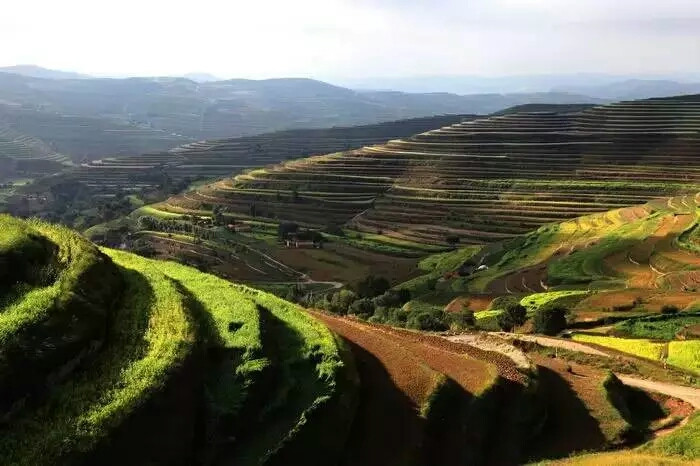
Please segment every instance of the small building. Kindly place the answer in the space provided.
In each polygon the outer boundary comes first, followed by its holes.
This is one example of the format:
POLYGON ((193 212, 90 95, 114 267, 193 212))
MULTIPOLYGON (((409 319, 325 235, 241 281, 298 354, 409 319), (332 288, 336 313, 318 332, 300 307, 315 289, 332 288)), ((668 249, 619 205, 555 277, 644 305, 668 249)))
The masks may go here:
POLYGON ((250 225, 246 224, 228 224, 227 226, 227 230, 233 233, 251 232, 252 231, 252 227, 250 225))

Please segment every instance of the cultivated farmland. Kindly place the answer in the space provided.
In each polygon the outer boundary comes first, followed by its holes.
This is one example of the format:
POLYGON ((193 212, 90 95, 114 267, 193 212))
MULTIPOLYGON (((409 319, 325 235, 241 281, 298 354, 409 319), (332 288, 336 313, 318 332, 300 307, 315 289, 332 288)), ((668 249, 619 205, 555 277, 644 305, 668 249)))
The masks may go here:
POLYGON ((438 126, 460 121, 469 117, 460 115, 449 115, 402 120, 364 126, 282 131, 238 138, 192 142, 165 152, 140 154, 126 157, 105 158, 82 165, 68 176, 105 196, 119 190, 139 192, 162 184, 167 177, 167 182, 190 181, 221 178, 247 169, 274 164, 291 159, 358 148, 366 145, 382 143, 393 138, 408 136, 438 126))
POLYGON ((700 191, 700 163, 695 155, 700 145, 700 99, 696 96, 626 102, 586 108, 556 107, 519 108, 516 112, 471 120, 365 148, 307 158, 249 171, 168 200, 156 208, 171 212, 208 211, 215 205, 222 205, 235 216, 275 222, 286 221, 318 226, 333 222, 360 233, 425 244, 445 245, 449 243, 484 244, 510 238, 549 223, 645 202, 657 196, 700 191))
MULTIPOLYGON (((526 459, 560 458, 584 445, 591 451, 624 446, 689 415, 687 403, 667 397, 632 391, 611 374, 599 389, 600 371, 580 368, 589 379, 576 382, 573 392, 564 388, 571 379, 560 361, 537 362, 506 342, 462 343, 421 332, 395 328, 304 309, 269 294, 172 262, 161 262, 122 251, 99 248, 66 228, 4 216, 0 218, 0 324, 3 434, 0 438, 0 463, 26 465, 132 464, 215 465, 367 465, 406 464, 414 465, 519 464, 526 459), (604 434, 587 442, 568 442, 557 436, 556 449, 540 447, 551 441, 549 430, 559 418, 550 414, 549 397, 574 405, 572 422, 578 423, 587 407, 604 434), (645 410, 627 418, 626 413, 641 404, 645 410)), ((433 273, 474 257, 476 248, 424 260, 422 268, 433 273)), ((160 237, 186 243, 185 234, 160 237)), ((688 351, 674 351, 679 361, 688 359, 688 351)))

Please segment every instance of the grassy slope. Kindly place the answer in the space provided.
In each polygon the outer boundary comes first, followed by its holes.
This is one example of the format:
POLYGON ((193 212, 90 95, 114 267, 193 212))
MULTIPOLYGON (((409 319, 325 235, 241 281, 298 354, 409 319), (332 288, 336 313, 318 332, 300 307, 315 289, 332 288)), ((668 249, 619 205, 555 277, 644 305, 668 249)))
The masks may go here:
POLYGON ((0 259, 8 259, 6 252, 35 250, 34 235, 56 241, 57 273, 55 281, 16 297, 2 313, 1 329, 10 340, 28 326, 44 322, 56 299, 89 288, 85 298, 95 305, 102 305, 102 313, 110 316, 104 348, 85 364, 85 369, 56 382, 44 402, 13 412, 12 427, 0 437, 0 463, 34 465, 71 463, 79 456, 92 451, 168 386, 189 357, 203 354, 195 349, 199 347, 230 355, 225 364, 200 361, 197 365, 209 372, 206 387, 210 418, 241 423, 244 412, 258 419, 246 419, 247 430, 262 429, 247 439, 256 441, 237 446, 253 465, 265 458, 297 461, 310 453, 310 441, 314 441, 316 454, 333 455, 344 440, 352 416, 354 393, 347 367, 340 354, 340 344, 330 331, 296 306, 261 291, 233 284, 182 265, 149 260, 126 252, 97 248, 69 230, 36 222, 29 223, 1 217, 5 234, 0 235, 0 259), (35 293, 48 288, 54 293, 43 307, 37 307, 35 293), (95 283, 115 293, 108 301, 118 305, 113 311, 106 304, 95 300, 108 294, 95 283), (122 279, 123 289, 110 281, 110 273, 122 279), (96 262, 107 270, 91 268, 96 262))
POLYGON ((154 267, 143 267, 135 274, 133 256, 121 253, 113 255, 126 280, 125 299, 109 335, 110 344, 88 371, 58 387, 45 404, 35 410, 30 410, 13 423, 13 429, 0 440, 0 456, 5 464, 29 465, 52 464, 74 452, 88 452, 152 395, 164 386, 173 367, 181 362, 191 350, 194 342, 194 328, 184 306, 184 302, 174 283, 163 275, 154 267))

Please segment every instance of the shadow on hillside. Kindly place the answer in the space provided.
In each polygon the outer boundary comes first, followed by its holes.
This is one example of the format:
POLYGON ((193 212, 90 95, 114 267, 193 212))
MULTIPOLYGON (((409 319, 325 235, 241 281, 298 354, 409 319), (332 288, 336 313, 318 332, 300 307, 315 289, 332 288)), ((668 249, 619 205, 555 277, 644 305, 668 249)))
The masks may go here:
MULTIPOLYGON (((180 365, 168 367, 168 374, 162 378, 162 387, 140 399, 140 404, 128 413, 127 417, 110 431, 110 435, 100 440, 93 450, 77 463, 86 465, 99 464, 104 466, 131 464, 166 464, 176 466, 192 465, 194 461, 194 450, 197 422, 197 412, 201 382, 201 368, 193 352, 180 365)), ((119 268, 127 284, 124 300, 119 312, 113 314, 108 333, 108 341, 106 348, 108 360, 118 361, 122 368, 109 369, 115 374, 128 367, 141 357, 149 343, 144 337, 151 322, 151 311, 155 305, 156 299, 153 288, 147 277, 136 271, 123 267, 119 268), (129 348, 125 355, 121 353, 124 345, 129 348), (138 342, 130 348, 130 339, 138 342)), ((113 382, 119 381, 118 375, 113 382)))
POLYGON ((419 415, 419 408, 394 383, 383 365, 376 357, 353 342, 346 339, 354 357, 361 382, 360 389, 360 400, 341 465, 346 466, 382 466, 399 464, 415 466, 420 465, 420 458, 424 437, 425 421, 419 415))
POLYGON ((297 464, 299 449, 298 444, 306 429, 314 428, 308 423, 290 440, 286 440, 281 451, 275 451, 288 434, 297 426, 306 410, 310 408, 318 398, 328 394, 326 385, 319 377, 314 357, 308 354, 304 336, 263 306, 257 305, 260 314, 263 346, 265 354, 272 364, 266 369, 265 374, 249 391, 243 411, 237 420, 238 437, 235 443, 220 448, 213 464, 252 464, 274 451, 274 456, 267 460, 267 464, 279 464, 278 457, 293 458, 290 464, 297 464))
POLYGON ((603 449, 607 444, 607 440, 600 428, 598 420, 591 416, 586 406, 563 378, 554 371, 539 365, 539 377, 547 409, 547 419, 538 438, 534 439, 527 453, 530 461, 535 461, 560 458, 568 456, 574 452, 603 449))

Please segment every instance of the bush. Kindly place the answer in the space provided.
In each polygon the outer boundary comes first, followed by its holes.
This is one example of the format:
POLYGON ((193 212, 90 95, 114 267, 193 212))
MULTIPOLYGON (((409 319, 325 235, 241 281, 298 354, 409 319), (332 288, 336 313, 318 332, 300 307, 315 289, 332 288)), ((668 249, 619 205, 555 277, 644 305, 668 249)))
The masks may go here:
POLYGON ((504 311, 503 313, 497 316, 497 321, 500 328, 505 331, 512 331, 515 327, 523 325, 527 319, 527 311, 525 307, 518 303, 510 303, 504 311))
POLYGON ((476 323, 474 312, 469 310, 462 311, 449 314, 448 318, 450 325, 450 329, 456 331, 463 330, 474 327, 476 323))
POLYGON ((330 300, 328 310, 333 313, 338 314, 344 315, 348 313, 349 308, 353 302, 357 300, 357 295, 350 290, 344 289, 333 294, 330 300))
POLYGON ((353 302, 348 309, 348 313, 351 314, 361 316, 368 316, 374 314, 375 310, 375 306, 372 300, 368 298, 363 298, 353 302))
POLYGON ((406 326, 413 329, 427 331, 443 331, 448 329, 442 311, 425 311, 413 313, 407 318, 406 326))
POLYGON ((386 278, 369 275, 368 277, 361 281, 356 286, 356 290, 358 295, 363 298, 373 298, 383 294, 390 288, 390 283, 386 278))
POLYGON ((400 307, 411 299, 409 290, 390 290, 375 298, 374 301, 377 306, 390 307, 400 307))
POLYGON ((567 324, 566 319, 567 310, 561 307, 554 307, 550 308, 542 308, 536 312, 533 320, 535 332, 547 335, 555 335, 565 329, 567 324))
POLYGON ((677 306, 673 305, 664 305, 661 309, 661 313, 664 314, 675 314, 679 312, 679 308, 677 306))

